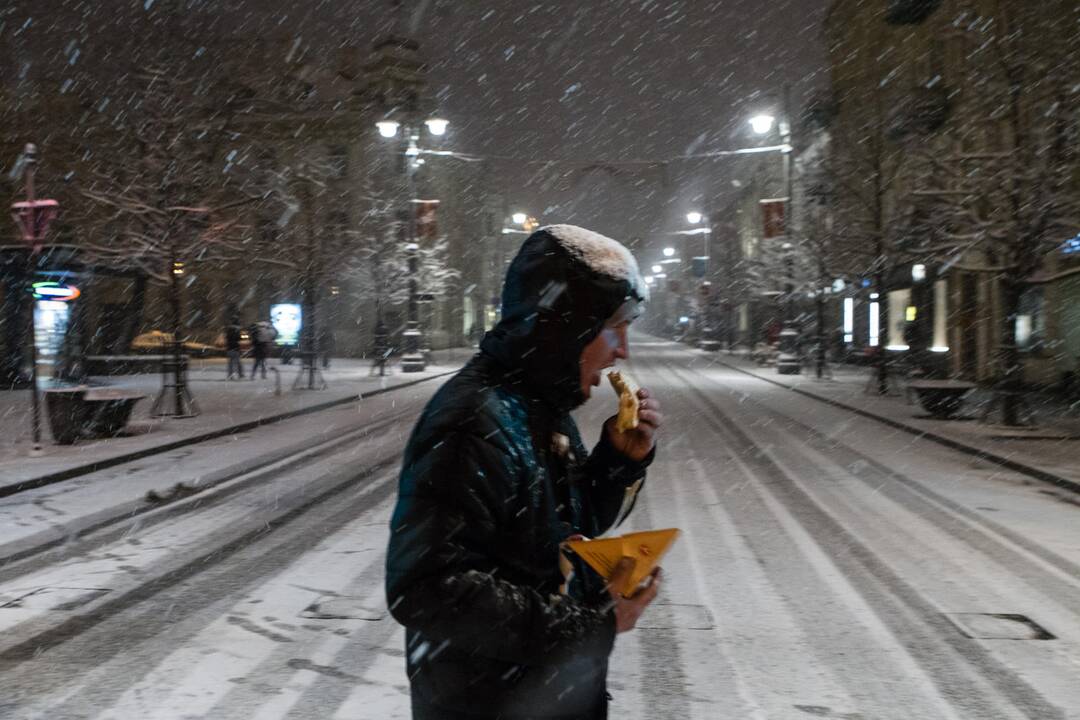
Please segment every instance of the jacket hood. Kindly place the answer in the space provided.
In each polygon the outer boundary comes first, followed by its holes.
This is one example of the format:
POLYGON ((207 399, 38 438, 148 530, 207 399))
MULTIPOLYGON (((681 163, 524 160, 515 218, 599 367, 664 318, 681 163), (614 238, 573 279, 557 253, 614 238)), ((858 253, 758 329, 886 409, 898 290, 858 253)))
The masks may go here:
POLYGON ((503 287, 501 321, 481 342, 481 351, 501 365, 507 380, 529 395, 539 398, 557 411, 567 411, 581 405, 586 399, 580 388, 579 361, 583 348, 599 334, 606 321, 628 304, 633 310, 648 299, 648 290, 632 254, 620 243, 597 233, 571 225, 554 225, 541 228, 527 238, 510 265, 503 287))

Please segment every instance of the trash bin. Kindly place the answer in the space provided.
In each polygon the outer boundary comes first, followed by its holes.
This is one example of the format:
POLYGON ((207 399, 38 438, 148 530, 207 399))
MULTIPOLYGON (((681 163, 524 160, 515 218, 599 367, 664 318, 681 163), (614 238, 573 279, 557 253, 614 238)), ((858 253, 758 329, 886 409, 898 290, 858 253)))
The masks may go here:
POLYGON ((80 439, 87 422, 87 408, 84 402, 86 387, 46 389, 44 393, 50 430, 56 444, 73 444, 80 439))
POLYGON ((779 333, 779 352, 776 364, 778 374, 800 374, 802 365, 799 348, 799 332, 792 328, 786 327, 779 333))
POLYGON ((145 395, 121 390, 107 389, 97 389, 88 394, 83 400, 87 409, 85 415, 86 433, 94 437, 114 437, 123 433, 134 407, 145 395))

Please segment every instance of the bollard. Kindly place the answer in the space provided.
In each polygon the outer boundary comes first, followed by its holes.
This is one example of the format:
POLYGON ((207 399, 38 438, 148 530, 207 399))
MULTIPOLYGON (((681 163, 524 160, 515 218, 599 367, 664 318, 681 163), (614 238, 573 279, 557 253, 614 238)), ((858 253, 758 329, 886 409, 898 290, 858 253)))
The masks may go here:
POLYGON ((280 373, 277 367, 271 367, 270 370, 274 375, 275 381, 275 385, 274 396, 281 396, 281 386, 280 373))

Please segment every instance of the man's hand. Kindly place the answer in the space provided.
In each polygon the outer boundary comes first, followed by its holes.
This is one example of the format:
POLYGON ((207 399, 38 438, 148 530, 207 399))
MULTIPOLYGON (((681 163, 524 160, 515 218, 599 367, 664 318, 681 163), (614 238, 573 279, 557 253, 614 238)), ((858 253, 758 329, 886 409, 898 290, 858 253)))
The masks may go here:
POLYGON ((635 561, 628 557, 623 557, 616 567, 615 571, 609 581, 607 588, 613 603, 616 625, 616 633, 621 633, 634 629, 636 623, 646 608, 655 598, 659 590, 661 579, 661 570, 658 566, 648 577, 646 586, 637 590, 630 598, 624 598, 619 589, 625 586, 635 566, 635 561))
POLYGON ((639 401, 638 424, 637 428, 620 432, 616 430, 614 416, 605 421, 605 430, 613 446, 633 461, 640 462, 649 455, 655 443, 655 434, 663 421, 659 401, 655 399, 647 389, 642 388, 637 391, 639 401))

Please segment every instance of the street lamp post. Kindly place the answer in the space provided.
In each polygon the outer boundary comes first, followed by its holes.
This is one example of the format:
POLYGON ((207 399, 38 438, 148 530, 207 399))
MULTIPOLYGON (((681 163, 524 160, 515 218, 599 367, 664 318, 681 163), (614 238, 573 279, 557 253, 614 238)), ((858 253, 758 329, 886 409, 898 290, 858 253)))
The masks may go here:
POLYGON ((151 405, 150 416, 155 417, 170 417, 185 418, 197 416, 200 412, 187 384, 187 373, 188 359, 184 351, 182 312, 181 302, 183 278, 186 272, 185 262, 180 259, 173 240, 169 252, 168 268, 170 283, 169 300, 171 332, 172 339, 167 344, 163 343, 161 362, 162 380, 161 389, 151 405))
POLYGON ((404 344, 401 368, 403 372, 420 372, 426 368, 426 360, 422 351, 422 331, 420 327, 418 301, 419 247, 416 234, 416 191, 415 170, 422 163, 421 150, 417 144, 421 136, 421 124, 432 135, 437 137, 444 135, 449 124, 445 119, 435 117, 429 118, 420 123, 414 123, 411 112, 403 124, 393 120, 385 120, 377 123, 380 136, 393 139, 401 131, 400 145, 406 180, 407 199, 405 204, 407 235, 406 249, 408 253, 409 293, 406 328, 403 334, 404 344))
POLYGON ((418 299, 419 246, 416 241, 416 209, 414 205, 416 197, 415 168, 419 153, 411 129, 407 128, 408 146, 405 150, 405 159, 408 197, 406 206, 407 218, 407 242, 409 281, 409 294, 407 310, 407 324, 404 333, 404 350, 401 363, 402 372, 419 372, 425 370, 426 364, 422 349, 422 331, 420 327, 418 299))
POLYGON ((801 361, 799 355, 799 332, 795 322, 793 256, 794 248, 792 244, 794 171, 793 158, 793 138, 790 105, 790 88, 784 85, 780 121, 768 114, 755 115, 749 122, 756 133, 764 135, 770 133, 775 125, 780 133, 783 157, 783 169, 786 198, 784 209, 784 236, 788 239, 783 245, 785 269, 784 301, 781 307, 782 323, 779 352, 776 366, 779 374, 798 374, 801 370, 801 361))
MULTIPOLYGON (((60 204, 54 199, 35 199, 34 182, 37 159, 37 147, 33 144, 26 144, 23 157, 26 200, 12 204, 12 215, 27 246, 27 265, 25 271, 26 290, 31 290, 36 266, 42 243, 52 222, 58 214, 60 204)), ((40 407, 37 386, 38 382, 36 344, 35 299, 31 294, 29 333, 30 365, 30 383, 32 414, 32 439, 31 456, 38 456, 42 453, 40 407)))
MULTIPOLYGON (((699 332, 698 347, 704 350, 716 350, 719 346, 712 310, 714 287, 709 277, 711 266, 711 228, 703 227, 688 231, 702 236, 702 275, 699 296, 699 300, 701 304, 701 328, 699 332)), ((697 211, 687 212, 686 219, 692 225, 699 225, 705 218, 704 214, 697 211)))

